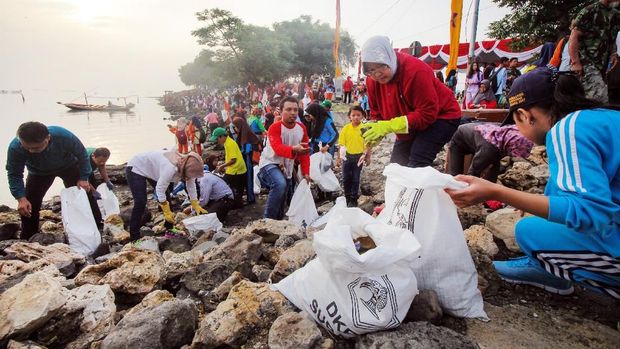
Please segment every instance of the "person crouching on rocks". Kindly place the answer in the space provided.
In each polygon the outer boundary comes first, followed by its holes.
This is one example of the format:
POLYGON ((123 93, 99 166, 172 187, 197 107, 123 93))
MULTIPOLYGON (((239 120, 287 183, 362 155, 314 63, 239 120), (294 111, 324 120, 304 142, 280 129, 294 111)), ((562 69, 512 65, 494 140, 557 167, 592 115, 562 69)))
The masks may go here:
POLYGON ((620 112, 586 98, 584 90, 576 76, 557 73, 547 68, 538 68, 515 80, 509 93, 510 112, 504 124, 515 123, 522 134, 535 143, 547 146, 550 176, 543 195, 522 192, 470 176, 457 176, 456 179, 470 184, 467 188, 459 190, 446 190, 457 206, 464 207, 492 199, 501 201, 536 216, 520 219, 515 228, 515 239, 526 256, 508 261, 495 261, 494 266, 501 278, 510 283, 531 285, 565 296, 573 292, 573 281, 620 300, 620 137, 620 112))
POLYGON ((134 202, 130 222, 130 233, 132 241, 139 239, 142 218, 146 208, 147 196, 146 183, 148 182, 153 186, 167 225, 174 225, 174 217, 169 204, 167 190, 170 184, 184 181, 190 198, 191 205, 197 215, 207 213, 199 204, 195 179, 203 176, 203 162, 201 157, 193 151, 186 155, 182 155, 175 151, 157 150, 136 155, 127 163, 126 172, 127 180, 134 202))

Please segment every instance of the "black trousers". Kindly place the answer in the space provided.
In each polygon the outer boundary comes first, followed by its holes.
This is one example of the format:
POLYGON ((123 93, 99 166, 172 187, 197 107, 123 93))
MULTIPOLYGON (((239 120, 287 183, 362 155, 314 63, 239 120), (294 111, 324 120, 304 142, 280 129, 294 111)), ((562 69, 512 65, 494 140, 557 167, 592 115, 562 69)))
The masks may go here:
MULTIPOLYGON (((53 183, 56 177, 60 177, 63 181, 65 188, 75 186, 79 179, 79 167, 76 165, 55 173, 47 175, 35 175, 29 174, 26 179, 25 189, 26 191, 26 199, 31 203, 32 209, 30 217, 21 216, 22 228, 21 239, 27 240, 33 235, 39 232, 40 211, 43 199, 45 195, 53 183)), ((91 192, 86 194, 96 223, 100 229, 103 225, 100 211, 96 201, 91 192)))
POLYGON ((409 167, 422 167, 431 166, 437 155, 444 145, 449 142, 460 123, 460 119, 439 119, 422 131, 411 130, 409 134, 412 139, 404 140, 396 140, 392 153, 390 162, 409 167))
POLYGON ((464 174, 464 173, 475 176, 480 177, 483 171, 491 166, 489 171, 485 176, 488 181, 495 182, 497 179, 501 157, 500 151, 497 147, 485 140, 483 136, 475 129, 476 123, 460 125, 449 144, 449 159, 447 172, 452 175, 464 174), (465 173, 464 164, 464 157, 471 154, 473 157, 469 168, 465 173))
POLYGON ((246 187, 246 181, 247 173, 239 174, 233 175, 225 174, 224 179, 228 185, 229 185, 233 192, 234 198, 234 207, 239 208, 243 207, 243 200, 242 202, 244 192, 246 187))
POLYGON ((343 102, 348 104, 351 103, 352 96, 352 92, 350 91, 348 92, 344 92, 344 98, 343 102))
POLYGON ((359 197, 360 180, 362 167, 358 166, 358 163, 362 155, 363 154, 346 154, 346 157, 344 161, 342 173, 343 179, 343 184, 345 196, 347 201, 352 200, 356 201, 359 197))
POLYGON ((235 203, 232 198, 225 197, 219 200, 214 201, 210 201, 207 205, 206 210, 210 213, 216 213, 216 214, 221 223, 226 219, 228 212, 234 208, 235 203))

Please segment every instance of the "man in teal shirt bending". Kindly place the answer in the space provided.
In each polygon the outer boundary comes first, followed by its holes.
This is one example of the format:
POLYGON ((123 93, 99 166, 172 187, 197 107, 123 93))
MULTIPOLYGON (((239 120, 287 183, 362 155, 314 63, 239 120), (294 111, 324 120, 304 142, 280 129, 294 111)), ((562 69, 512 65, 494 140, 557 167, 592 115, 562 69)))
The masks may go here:
POLYGON ((18 202, 18 209, 22 222, 21 239, 28 239, 39 231, 39 213, 44 196, 57 176, 62 179, 65 187, 76 186, 87 191, 91 208, 94 212, 98 205, 90 190, 88 178, 92 171, 86 149, 78 138, 68 130, 57 126, 47 126, 38 122, 26 122, 19 126, 16 137, 9 143, 6 168, 11 193, 18 202), (23 180, 24 168, 28 169, 25 186, 23 180))

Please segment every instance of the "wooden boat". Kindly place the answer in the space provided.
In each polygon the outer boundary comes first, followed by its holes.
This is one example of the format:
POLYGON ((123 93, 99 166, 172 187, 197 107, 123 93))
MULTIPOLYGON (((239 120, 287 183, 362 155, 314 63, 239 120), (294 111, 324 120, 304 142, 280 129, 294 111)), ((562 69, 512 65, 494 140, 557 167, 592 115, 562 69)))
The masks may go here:
POLYGON ((63 105, 72 110, 79 111, 104 111, 108 112, 123 111, 127 112, 131 110, 135 105, 132 103, 128 103, 124 106, 116 105, 112 104, 102 105, 87 104, 71 103, 66 103, 56 102, 59 104, 63 105))
POLYGON ((509 109, 467 109, 462 111, 462 115, 469 117, 474 118, 479 121, 492 122, 502 122, 506 117, 508 113, 509 109))

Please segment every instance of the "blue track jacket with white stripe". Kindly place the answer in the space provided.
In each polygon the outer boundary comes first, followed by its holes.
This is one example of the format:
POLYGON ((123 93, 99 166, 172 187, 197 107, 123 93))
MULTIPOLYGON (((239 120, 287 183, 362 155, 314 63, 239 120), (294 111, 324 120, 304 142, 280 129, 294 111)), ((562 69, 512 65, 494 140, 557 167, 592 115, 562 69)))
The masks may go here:
POLYGON ((559 121, 546 135, 546 145, 549 161, 550 177, 544 194, 549 197, 549 220, 561 224, 582 233, 594 233, 620 240, 620 112, 607 109, 580 110, 568 115, 559 121))

